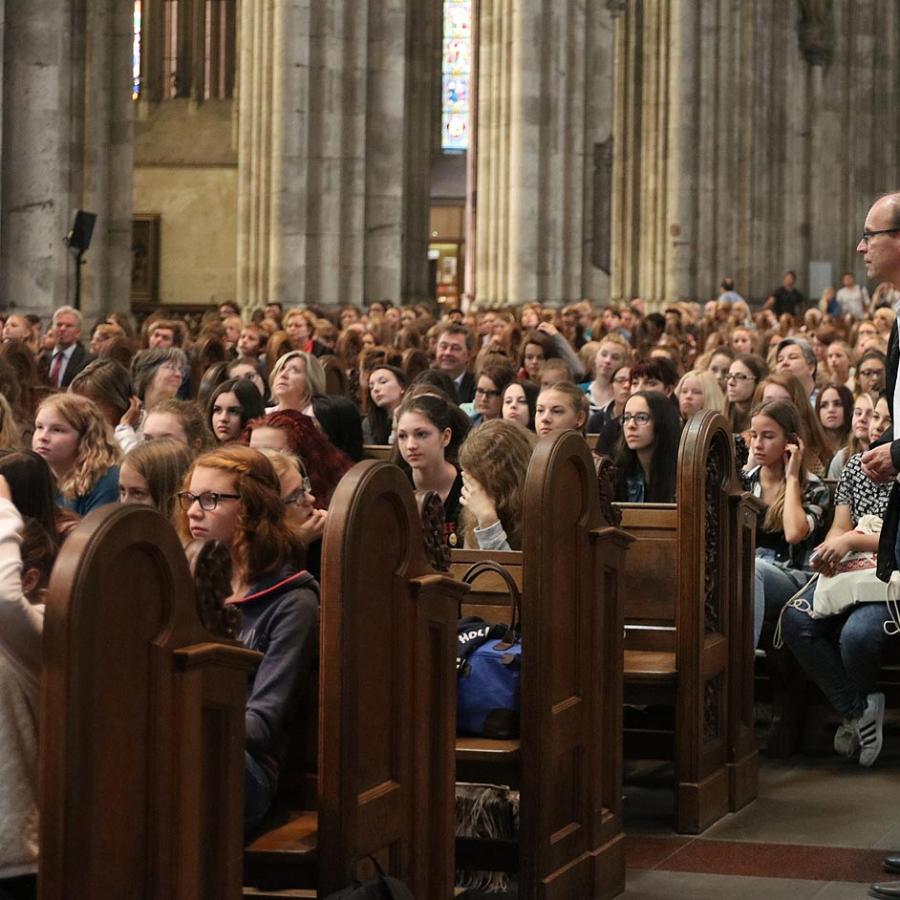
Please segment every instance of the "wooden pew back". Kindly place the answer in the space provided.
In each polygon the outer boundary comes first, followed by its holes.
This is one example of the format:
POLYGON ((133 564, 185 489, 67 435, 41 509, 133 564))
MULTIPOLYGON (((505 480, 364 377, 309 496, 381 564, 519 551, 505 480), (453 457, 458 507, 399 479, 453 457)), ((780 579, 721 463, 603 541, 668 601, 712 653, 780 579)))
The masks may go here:
MULTIPOLYGON (((547 436, 538 443, 526 476, 522 552, 453 551, 453 572, 459 576, 471 563, 488 558, 505 566, 522 587, 522 636, 519 891, 522 898, 608 896, 620 890, 624 875, 621 826, 621 559, 630 538, 603 519, 594 464, 582 436, 572 432, 547 436)), ((466 599, 464 613, 509 621, 508 605, 502 579, 483 576, 466 599)))
POLYGON ((746 666, 753 662, 745 607, 752 599, 752 563, 754 530, 744 493, 737 478, 732 434, 724 417, 710 410, 694 415, 685 426, 679 449, 677 477, 677 504, 622 504, 622 526, 638 538, 627 557, 628 596, 625 603, 627 681, 634 684, 634 701, 647 703, 669 672, 675 692, 676 718, 675 750, 679 800, 679 830, 697 832, 724 812, 729 801, 727 767, 734 764, 737 743, 741 744, 743 757, 756 755, 747 739, 746 666), (664 654, 674 654, 673 663, 666 663, 664 654))
POLYGON ((200 623, 186 558, 174 530, 160 514, 146 507, 108 506, 89 515, 67 538, 52 574, 46 611, 41 709, 41 826, 40 898, 50 900, 74 897, 240 898, 244 727, 247 674, 260 655, 213 636, 200 623))
POLYGON ((324 539, 320 668, 319 833, 319 895, 341 889, 353 864, 361 855, 376 854, 388 872, 402 879, 417 897, 450 897, 453 881, 456 614, 464 587, 435 571, 426 557, 420 518, 409 481, 397 467, 382 462, 366 461, 357 464, 341 481, 332 500, 324 539))

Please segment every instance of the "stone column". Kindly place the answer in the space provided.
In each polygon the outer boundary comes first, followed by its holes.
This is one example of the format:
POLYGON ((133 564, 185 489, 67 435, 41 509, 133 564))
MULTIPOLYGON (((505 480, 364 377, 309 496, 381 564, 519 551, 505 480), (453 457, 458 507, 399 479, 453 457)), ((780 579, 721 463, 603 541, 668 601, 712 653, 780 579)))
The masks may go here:
POLYGON ((244 0, 239 83, 239 297, 244 304, 257 305, 272 297, 290 305, 360 303, 364 298, 421 299, 427 290, 427 246, 431 148, 437 121, 433 90, 437 76, 438 4, 401 0, 380 0, 366 4, 351 0, 339 0, 325 5, 296 0, 275 3, 244 0))
POLYGON ((778 284, 785 269, 795 269, 806 292, 809 261, 832 261, 836 278, 845 267, 864 275, 854 256, 855 236, 873 194, 892 188, 900 174, 893 138, 900 120, 897 109, 900 12, 889 0, 835 0, 831 3, 777 3, 772 0, 632 0, 616 24, 615 194, 612 296, 620 301, 638 294, 655 303, 686 297, 703 300, 715 295, 723 275, 734 275, 739 291, 760 301, 778 284))
POLYGON ((96 213, 98 217, 82 278, 82 307, 88 315, 115 310, 126 311, 130 305, 131 269, 133 138, 133 102, 130 89, 133 24, 131 5, 115 0, 90 0, 83 15, 84 31, 78 36, 83 64, 83 101, 73 103, 71 126, 74 170, 82 175, 73 179, 71 205, 96 213))
POLYGON ((6 5, 2 31, 4 48, 2 96, 3 126, 0 220, 0 304, 46 315, 74 297, 74 264, 63 242, 76 209, 83 208, 99 214, 82 281, 82 307, 89 316, 103 309, 128 309, 131 259, 131 102, 130 79, 131 21, 129 7, 111 0, 36 0, 6 5))
POLYGON ((610 93, 608 62, 612 56, 609 11, 594 4, 561 4, 547 0, 482 0, 480 17, 477 181, 479 185, 476 245, 477 300, 481 306, 521 303, 533 298, 556 305, 580 299, 586 286, 594 288, 594 268, 592 264, 594 145, 609 137, 611 109, 602 92, 610 93), (593 101, 593 91, 599 88, 601 96, 593 101))

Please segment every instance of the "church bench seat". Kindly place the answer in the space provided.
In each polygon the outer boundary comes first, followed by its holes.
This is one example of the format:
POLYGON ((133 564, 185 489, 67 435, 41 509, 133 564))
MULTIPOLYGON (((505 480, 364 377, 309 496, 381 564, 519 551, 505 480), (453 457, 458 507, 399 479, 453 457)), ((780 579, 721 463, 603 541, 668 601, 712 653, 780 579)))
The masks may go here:
POLYGON ((293 811, 286 814, 287 820, 284 824, 267 831, 254 840, 247 846, 247 850, 261 856, 266 854, 279 855, 287 852, 309 854, 315 853, 318 845, 318 814, 313 811, 293 811))
POLYGON ((364 459, 372 459, 377 460, 390 461, 393 449, 392 445, 364 445, 363 450, 364 459))
POLYGON ((622 512, 621 526, 636 538, 626 558, 624 698, 632 707, 626 720, 626 755, 653 758, 669 745, 675 763, 677 831, 697 834, 730 810, 740 809, 757 795, 757 755, 753 744, 752 693, 753 562, 755 550, 754 501, 741 489, 736 477, 733 442, 725 419, 708 410, 692 417, 685 427, 680 444, 677 474, 677 504, 617 504, 622 512), (675 720, 668 743, 659 739, 662 732, 657 717, 657 706, 671 706, 675 720), (650 726, 643 726, 635 708, 649 705, 650 726), (654 740, 643 740, 651 732, 654 740))
POLYGON ((626 680, 637 683, 659 684, 674 683, 677 678, 676 656, 674 652, 643 650, 625 650, 624 655, 624 672, 626 680))

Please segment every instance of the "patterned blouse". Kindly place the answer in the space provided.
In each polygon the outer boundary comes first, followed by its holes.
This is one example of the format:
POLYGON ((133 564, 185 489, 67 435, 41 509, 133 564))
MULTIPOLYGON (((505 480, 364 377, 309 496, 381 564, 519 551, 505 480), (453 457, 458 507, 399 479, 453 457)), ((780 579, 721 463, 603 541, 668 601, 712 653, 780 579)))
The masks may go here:
POLYGON ((893 482, 878 484, 867 477, 861 470, 861 452, 851 457, 844 466, 835 493, 835 506, 844 505, 849 506, 852 523, 855 528, 863 514, 875 515, 884 518, 893 482))
MULTIPOLYGON (((775 561, 791 568, 802 569, 807 568, 807 559, 811 551, 820 541, 823 536, 826 512, 831 506, 831 499, 829 489, 818 476, 807 472, 807 481, 803 489, 802 503, 810 528, 809 536, 800 543, 792 545, 787 542, 783 530, 774 531, 766 531, 763 526, 766 510, 760 511, 757 527, 757 548, 766 548, 775 550, 775 561)), ((754 496, 761 499, 762 489, 760 478, 761 467, 757 466, 748 472, 741 473, 742 480, 746 489, 754 496)))

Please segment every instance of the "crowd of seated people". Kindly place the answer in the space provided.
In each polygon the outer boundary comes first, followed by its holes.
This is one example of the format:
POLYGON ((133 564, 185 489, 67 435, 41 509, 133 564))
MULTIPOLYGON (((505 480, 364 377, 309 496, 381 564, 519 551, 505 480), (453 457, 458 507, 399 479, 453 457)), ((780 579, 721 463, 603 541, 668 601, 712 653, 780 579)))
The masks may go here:
MULTIPOLYGON (((834 749, 869 766, 879 756, 883 700, 873 689, 891 612, 883 600, 849 606, 827 618, 814 618, 816 582, 836 576, 847 554, 872 554, 886 491, 866 481, 859 457, 890 426, 890 405, 884 396, 887 341, 894 322, 892 291, 879 289, 863 309, 847 312, 829 296, 803 315, 778 314, 772 302, 755 312, 741 298, 675 304, 648 314, 642 301, 599 309, 586 300, 557 310, 530 303, 519 309, 464 311, 373 302, 365 308, 287 309, 276 301, 248 312, 229 302, 201 316, 157 311, 139 325, 116 313, 90 323, 69 306, 56 310, 50 322, 14 313, 3 321, 0 363, 0 614, 8 617, 13 638, 0 637, 11 663, 0 674, 15 702, 35 707, 41 600, 55 553, 79 517, 115 501, 151 505, 176 525, 188 549, 201 541, 220 540, 232 557, 232 602, 245 614, 243 634, 250 645, 268 647, 251 687, 247 711, 247 829, 258 824, 275 792, 297 686, 315 657, 317 581, 322 537, 335 486, 369 444, 387 446, 416 491, 436 491, 443 502, 448 543, 458 548, 521 549, 524 476, 538 438, 565 429, 586 435, 594 452, 617 461, 617 501, 677 503, 677 458, 682 426, 701 410, 721 411, 734 437, 737 465, 747 489, 762 501, 757 538, 755 635, 780 619, 785 642, 842 717, 834 749), (837 481, 834 520, 826 534, 831 502, 827 479, 837 481)), ((19 758, 30 792, 5 796, 18 838, 2 848, 1 872, 27 878, 34 869, 34 768, 19 758)), ((12 719, 0 732, 21 753, 34 753, 34 734, 12 735, 12 719)))

